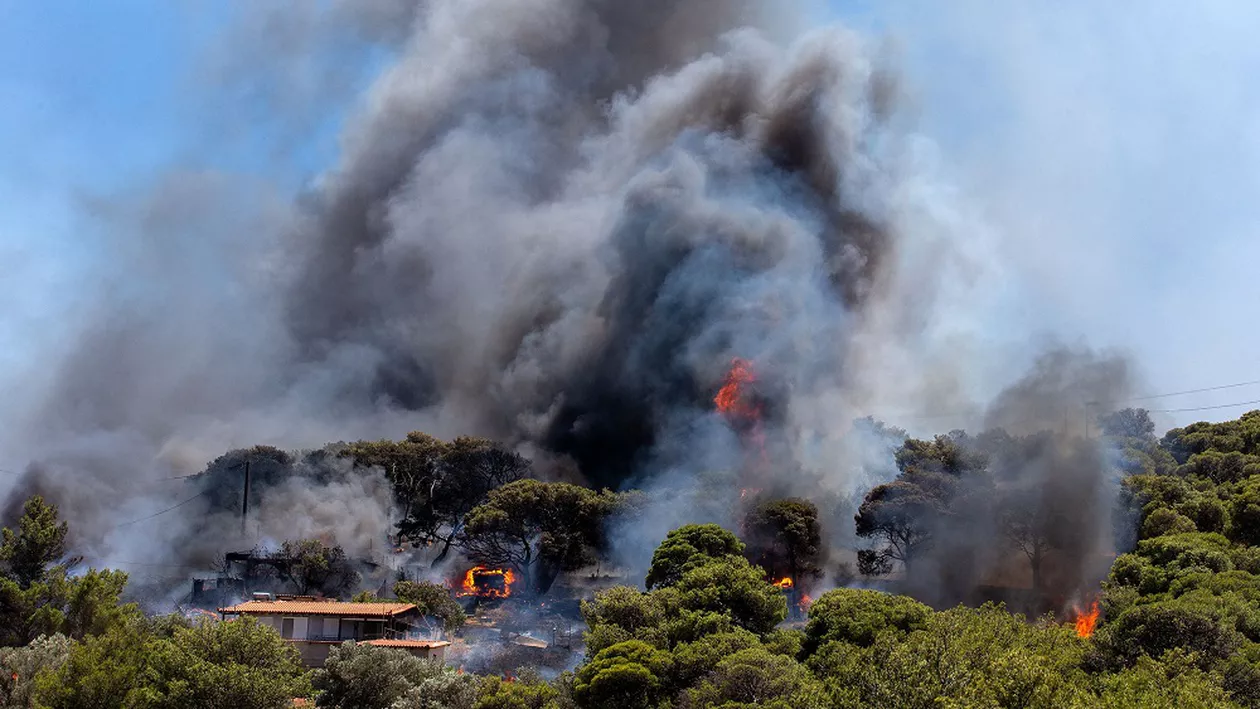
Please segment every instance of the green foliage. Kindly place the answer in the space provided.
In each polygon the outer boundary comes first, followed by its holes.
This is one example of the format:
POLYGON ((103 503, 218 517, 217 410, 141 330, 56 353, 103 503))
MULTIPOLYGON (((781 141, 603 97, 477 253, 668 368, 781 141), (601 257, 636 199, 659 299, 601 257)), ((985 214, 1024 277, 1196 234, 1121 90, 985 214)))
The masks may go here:
POLYGON ((574 697, 580 707, 595 709, 614 706, 629 709, 649 709, 656 706, 664 697, 668 688, 666 681, 673 668, 673 659, 669 653, 636 639, 606 647, 578 671, 573 688, 574 697))
POLYGON ((897 596, 869 590, 837 589, 821 595, 809 609, 803 651, 806 657, 816 653, 821 646, 831 642, 842 642, 868 648, 881 634, 891 634, 896 637, 902 637, 910 632, 924 628, 932 613, 930 608, 905 596, 897 596))
POLYGON ((0 648, 0 709, 21 709, 33 706, 36 678, 42 674, 56 673, 69 657, 73 642, 63 634, 48 636, 40 636, 24 647, 12 648, 0 648))
POLYGON ((172 638, 150 641, 137 706, 149 709, 180 709, 191 706, 208 709, 280 709, 292 706, 292 698, 310 696, 310 685, 296 648, 279 637, 274 631, 248 617, 229 622, 201 621, 192 627, 176 630, 172 638))
POLYGON ((394 595, 401 601, 414 604, 423 615, 435 617, 441 620, 445 631, 451 633, 462 627, 466 620, 466 616, 461 606, 452 598, 449 590, 442 585, 427 581, 404 581, 396 582, 393 588, 394 595))
POLYGON ((1145 656, 1138 659, 1135 665, 1116 674, 1104 675, 1099 678, 1100 696, 1087 705, 1108 709, 1226 709, 1236 706, 1221 685, 1220 678, 1201 670, 1189 656, 1179 651, 1174 651, 1157 660, 1145 656))
POLYGON ((1031 707, 1055 707, 1085 705, 1087 678, 1079 666, 1084 648, 1072 629, 1053 624, 1032 624, 998 606, 988 605, 979 609, 958 608, 929 616, 924 626, 903 636, 890 632, 879 633, 869 648, 838 641, 830 643, 809 662, 812 669, 826 680, 835 707, 881 706, 916 707, 956 706, 1031 707))
POLYGON ((413 707, 427 709, 465 709, 471 706, 475 692, 476 678, 460 674, 439 662, 417 658, 406 651, 348 642, 332 649, 323 668, 314 672, 313 685, 318 691, 316 706, 340 709, 400 709, 413 707))
POLYGON ((24 589, 35 583, 43 580, 49 566, 65 554, 65 539, 68 532, 68 523, 58 521, 58 507, 45 502, 41 496, 35 495, 26 500, 17 529, 3 528, 3 542, 0 546, 0 561, 4 562, 6 576, 24 589))
POLYGON ((1146 539, 1164 535, 1198 531, 1196 524, 1189 518, 1169 508, 1158 508, 1148 515, 1142 525, 1140 538, 1146 539))
POLYGON ((1162 440, 1162 446, 1169 451, 1179 464, 1185 464, 1192 455, 1210 450, 1225 453, 1236 452, 1249 455, 1260 455, 1260 411, 1252 411, 1235 420, 1218 423, 1197 423, 1183 428, 1173 429, 1166 433, 1162 440))
POLYGON ((607 647, 631 639, 640 639, 661 647, 667 642, 663 624, 677 610, 676 593, 661 592, 643 593, 631 587, 622 586, 611 588, 597 593, 593 601, 583 601, 581 605, 582 614, 587 624, 586 643, 588 655, 592 656, 607 647))
POLYGON ((822 683, 792 659, 758 647, 741 650, 723 658, 699 684, 686 692, 687 706, 706 709, 722 707, 729 709, 737 707, 774 707, 778 709, 823 709, 829 706, 827 695, 822 683))
POLYGON ((1230 519, 1229 532, 1231 538, 1243 544, 1251 546, 1260 546, 1260 478, 1254 478, 1248 480, 1240 485, 1230 499, 1230 519))
POLYGON ((561 692, 555 687, 542 681, 532 680, 505 681, 497 677, 488 677, 482 682, 474 709, 563 709, 561 692))
POLYGON ((648 589, 671 585, 680 580, 684 572, 712 559, 743 555, 746 546, 731 532, 715 524, 697 524, 684 526, 669 532, 665 539, 655 551, 646 579, 648 589))
POLYGON ((680 643, 674 647, 672 654, 674 662, 674 686, 680 688, 692 686, 714 669, 723 659, 741 651, 760 647, 761 645, 756 635, 741 629, 734 629, 729 631, 706 635, 691 641, 680 643))
POLYGON ((304 595, 313 593, 336 598, 347 592, 358 584, 360 578, 341 546, 328 546, 315 539, 294 540, 284 541, 277 556, 283 560, 282 573, 294 586, 297 592, 304 595))
POLYGON ((296 650, 270 629, 248 619, 224 623, 208 621, 186 627, 172 623, 155 624, 140 618, 130 618, 109 627, 102 635, 90 636, 72 646, 64 663, 39 675, 35 681, 35 706, 51 709, 94 709, 98 707, 124 707, 128 709, 159 709, 194 706, 209 709, 279 709, 292 706, 292 698, 309 696, 310 687, 296 650), (172 631, 170 635, 153 633, 155 629, 172 631))
POLYGON ((625 498, 609 491, 598 492, 568 483, 549 483, 528 479, 510 483, 491 491, 487 502, 470 511, 459 542, 470 558, 488 565, 513 568, 530 575, 535 593, 545 593, 560 572, 580 568, 597 560, 596 552, 604 546, 604 522, 617 511, 625 498))
POLYGON ((103 635, 89 637, 74 645, 67 659, 58 670, 40 675, 36 678, 35 705, 43 709, 95 709, 99 707, 140 707, 142 681, 147 660, 149 637, 140 622, 132 621, 111 626, 103 635))
POLYGON ((1153 440, 1154 436, 1155 425, 1146 410, 1129 408, 1123 410, 1102 414, 1098 419, 1099 431, 1105 436, 1112 438, 1128 438, 1144 440, 1153 440))
POLYGON ((43 579, 24 589, 12 579, 0 578, 0 635, 4 645, 22 645, 42 634, 62 633, 77 639, 87 635, 104 633, 109 627, 138 615, 139 611, 134 605, 119 602, 128 577, 124 572, 92 569, 77 577, 70 577, 64 566, 54 566, 43 575, 43 579))
POLYGON ((798 585, 808 576, 818 576, 823 552, 821 527, 818 518, 818 509, 813 503, 802 499, 782 499, 762 502, 754 507, 746 517, 744 526, 750 541, 749 552, 752 560, 776 578, 789 577, 798 585))
POLYGON ((787 617, 787 602, 781 591, 765 580, 764 571, 739 557, 728 557, 709 561, 684 573, 679 582, 672 587, 679 595, 679 603, 685 610, 709 612, 728 616, 735 625, 757 634, 766 634, 787 617))
POLYGON ((1230 658, 1241 646, 1243 638, 1235 631, 1202 612, 1166 603, 1135 605, 1107 623, 1095 636, 1095 647, 1106 667, 1133 666, 1141 656, 1160 658, 1169 650, 1182 649, 1195 653, 1196 658, 1205 669, 1211 667, 1216 661, 1230 658))

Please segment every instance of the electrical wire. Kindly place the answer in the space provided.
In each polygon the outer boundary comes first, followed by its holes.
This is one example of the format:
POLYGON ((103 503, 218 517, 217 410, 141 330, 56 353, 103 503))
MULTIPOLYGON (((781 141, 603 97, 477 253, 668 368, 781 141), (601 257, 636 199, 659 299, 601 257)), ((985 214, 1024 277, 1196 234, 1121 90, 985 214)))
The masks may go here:
POLYGON ((207 490, 202 492, 175 505, 145 517, 115 525, 112 529, 120 528, 149 520, 172 511, 192 502, 197 499, 206 495, 211 491, 207 490))
POLYGON ((1093 403, 1123 403, 1137 401, 1141 401, 1179 396, 1183 395, 1216 391, 1238 388, 1260 384, 1260 380, 1248 381, 1202 388, 1159 394, 1149 395, 1099 402, 1090 402, 1093 403))
POLYGON ((1188 412, 1212 410, 1238 407, 1243 406, 1260 404, 1260 399, 1234 403, 1208 406, 1173 409, 1150 410, 1155 413, 1171 413, 1188 412))

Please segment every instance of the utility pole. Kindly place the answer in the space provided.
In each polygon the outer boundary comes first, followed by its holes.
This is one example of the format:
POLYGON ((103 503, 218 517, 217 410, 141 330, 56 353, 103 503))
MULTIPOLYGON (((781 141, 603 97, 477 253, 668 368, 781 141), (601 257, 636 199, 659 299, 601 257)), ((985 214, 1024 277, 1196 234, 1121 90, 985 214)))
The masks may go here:
POLYGON ((251 477, 251 462, 247 459, 244 465, 244 487, 242 504, 241 523, 242 534, 244 537, 247 533, 246 525, 249 506, 249 501, 251 477))

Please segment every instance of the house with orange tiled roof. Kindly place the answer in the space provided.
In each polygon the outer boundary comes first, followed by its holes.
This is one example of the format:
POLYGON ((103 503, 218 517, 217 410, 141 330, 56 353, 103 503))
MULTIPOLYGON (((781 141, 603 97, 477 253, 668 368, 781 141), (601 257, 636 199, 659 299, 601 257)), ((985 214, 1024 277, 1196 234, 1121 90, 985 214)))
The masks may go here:
POLYGON ((280 596, 273 599, 258 599, 218 609, 224 620, 249 616, 278 631, 282 638, 296 645, 307 667, 318 667, 323 665, 332 647, 350 640, 401 648, 419 657, 443 660, 450 642, 420 638, 425 627, 416 605, 401 602, 359 603, 299 597, 280 596))

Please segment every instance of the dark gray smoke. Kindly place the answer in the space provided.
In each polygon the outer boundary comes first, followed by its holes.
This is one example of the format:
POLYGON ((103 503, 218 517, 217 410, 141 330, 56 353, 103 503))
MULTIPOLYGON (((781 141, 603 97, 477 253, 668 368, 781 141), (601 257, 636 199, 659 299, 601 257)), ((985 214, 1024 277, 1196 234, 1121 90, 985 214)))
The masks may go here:
POLYGON ((1096 416, 1098 401, 1122 401, 1135 390, 1130 367, 1122 357, 1103 355, 1080 349, 1056 348, 1042 355, 1027 374, 994 398, 984 419, 988 427, 971 433, 956 430, 944 437, 954 452, 944 464, 931 457, 904 466, 898 482, 924 492, 920 525, 926 536, 910 567, 904 567, 905 589, 922 599, 944 606, 1001 599, 1021 611, 1036 614, 1084 606, 1094 595, 1115 550, 1111 523, 1117 500, 1116 469, 1096 425, 1090 433, 1086 418, 1096 416))
MULTIPOLYGON (((731 493, 732 474, 761 455, 713 409, 713 397, 735 357, 752 361, 764 401, 763 449, 776 468, 755 471, 842 501, 885 477, 887 446, 849 425, 876 405, 926 410, 969 405, 969 389, 1002 376, 971 359, 978 286, 987 270, 982 236, 935 185, 915 142, 894 128, 896 85, 860 39, 843 29, 803 30, 803 4, 752 0, 437 0, 405 2, 334 2, 326 15, 288 4, 248 11, 219 64, 290 139, 309 130, 315 105, 345 96, 348 79, 329 69, 348 53, 384 51, 388 64, 349 109, 338 159, 295 200, 265 181, 202 173, 167 174, 137 196, 95 202, 103 256, 64 351, 50 355, 27 412, 4 431, 14 460, 35 462, 15 494, 41 488, 62 505, 84 551, 106 563, 120 558, 174 564, 205 558, 208 547, 244 547, 293 533, 333 535, 353 553, 368 548, 389 529, 389 506, 378 480, 357 481, 329 461, 279 487, 250 533, 203 498, 147 523, 115 526, 163 510, 203 490, 164 479, 199 471, 225 450, 264 443, 291 450, 358 438, 402 437, 409 430, 492 436, 514 445, 556 474, 574 470, 593 485, 670 484, 692 479, 731 493)), ((682 510, 661 508, 644 526, 643 544, 654 544, 682 510)), ((1014 397, 992 409, 1001 418, 1038 407, 1014 397)))

